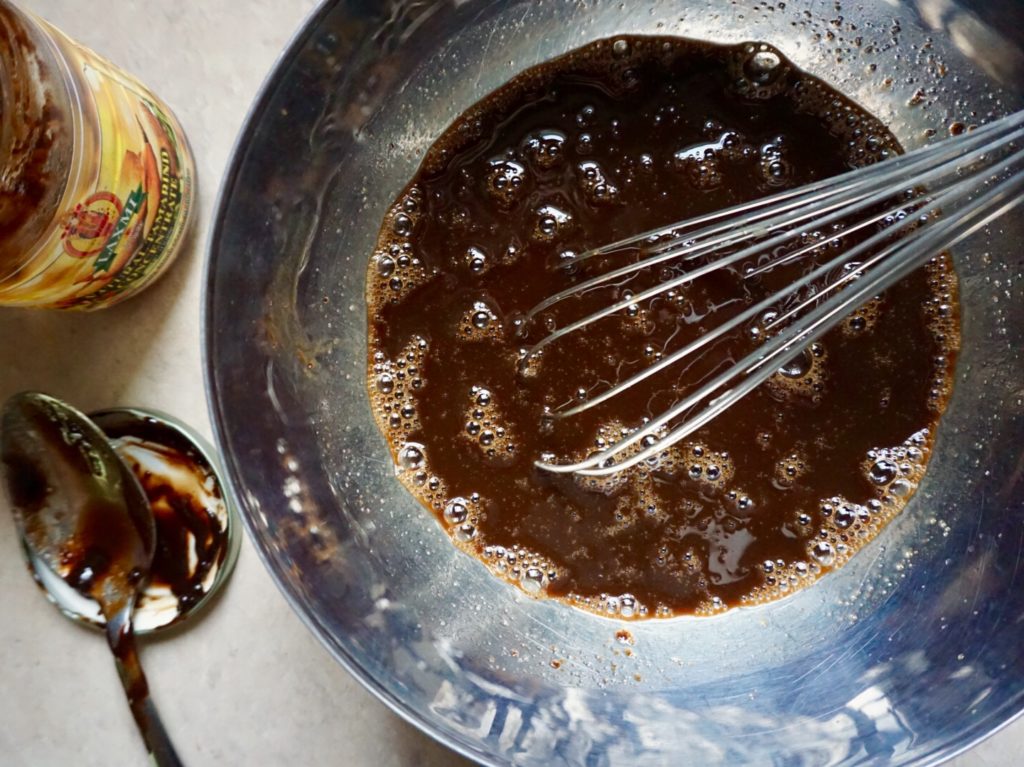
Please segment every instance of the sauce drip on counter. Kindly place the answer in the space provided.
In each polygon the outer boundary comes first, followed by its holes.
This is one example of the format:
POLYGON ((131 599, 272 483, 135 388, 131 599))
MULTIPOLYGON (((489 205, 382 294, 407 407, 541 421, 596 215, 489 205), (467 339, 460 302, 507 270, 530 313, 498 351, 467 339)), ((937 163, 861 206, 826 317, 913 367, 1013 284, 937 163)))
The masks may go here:
MULTIPOLYGON (((624 37, 598 42, 523 73, 463 114, 430 149, 419 171, 388 211, 368 270, 369 350, 368 384, 375 416, 393 451, 400 479, 438 518, 458 544, 529 593, 563 599, 584 609, 626 617, 705 614, 782 597, 846 561, 904 507, 924 473, 937 423, 948 396, 959 335, 956 277, 943 256, 865 306, 726 413, 647 464, 603 480, 544 473, 535 460, 580 460, 670 408, 690 383, 706 378, 763 342, 771 315, 712 346, 690 365, 673 367, 585 413, 561 420, 556 414, 645 368, 835 254, 827 243, 810 259, 745 280, 743 263, 627 309, 556 342, 523 371, 519 355, 553 330, 682 272, 677 260, 563 302, 524 325, 523 315, 543 299, 633 259, 629 253, 578 263, 578 253, 634 234, 876 162, 901 149, 880 121, 763 43, 724 47, 671 38, 624 37)), ((849 246, 877 230, 844 233, 839 244, 849 246)), ((806 231, 801 246, 842 231, 806 231)))

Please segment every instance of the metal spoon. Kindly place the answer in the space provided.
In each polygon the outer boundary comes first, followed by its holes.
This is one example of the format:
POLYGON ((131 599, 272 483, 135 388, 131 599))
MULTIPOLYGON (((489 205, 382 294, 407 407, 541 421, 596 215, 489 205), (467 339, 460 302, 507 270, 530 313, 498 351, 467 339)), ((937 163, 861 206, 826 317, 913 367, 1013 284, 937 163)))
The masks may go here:
POLYGON ((180 761, 149 696, 147 683, 138 658, 132 624, 132 615, 137 595, 147 579, 155 548, 154 517, 142 489, 108 443, 102 432, 83 414, 56 399, 39 393, 22 393, 7 400, 0 415, 0 455, 18 529, 30 561, 44 585, 60 583, 72 588, 47 588, 64 611, 73 615, 77 609, 69 593, 98 603, 105 622, 106 635, 135 720, 153 761, 160 767, 180 767, 180 761))

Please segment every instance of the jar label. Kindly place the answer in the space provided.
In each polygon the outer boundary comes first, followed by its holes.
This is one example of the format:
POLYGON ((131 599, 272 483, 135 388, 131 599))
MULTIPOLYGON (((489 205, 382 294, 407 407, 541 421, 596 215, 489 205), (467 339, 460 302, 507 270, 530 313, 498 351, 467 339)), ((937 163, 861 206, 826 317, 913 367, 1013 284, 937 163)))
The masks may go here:
POLYGON ((46 237, 10 287, 0 286, 0 303, 79 309, 94 309, 109 306, 137 292, 162 273, 179 247, 190 213, 193 177, 192 160, 181 129, 171 112, 137 81, 47 26, 72 71, 72 78, 81 85, 78 101, 79 114, 70 116, 82 140, 75 145, 83 154, 76 177, 70 178, 64 196, 65 204, 46 237))

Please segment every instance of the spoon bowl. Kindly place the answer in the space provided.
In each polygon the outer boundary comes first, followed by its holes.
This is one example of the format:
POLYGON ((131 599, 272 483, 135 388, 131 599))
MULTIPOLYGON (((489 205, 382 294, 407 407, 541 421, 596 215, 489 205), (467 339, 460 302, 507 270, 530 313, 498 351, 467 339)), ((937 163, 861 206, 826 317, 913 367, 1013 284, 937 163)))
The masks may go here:
POLYGON ((57 400, 42 394, 27 393, 14 396, 4 407, 2 418, 2 458, 17 527, 33 568, 64 612, 73 617, 86 610, 85 603, 92 600, 109 609, 120 609, 126 600, 134 600, 143 576, 148 570, 155 550, 155 526, 140 485, 125 468, 101 432, 87 418, 57 400))
POLYGON ((96 601, 105 620, 106 634, 134 717, 154 761, 163 767, 181 765, 148 693, 148 685, 137 656, 132 623, 135 602, 148 577, 156 546, 154 517, 142 489, 101 432, 86 416, 57 399, 30 391, 8 399, 0 414, 0 456, 19 535, 33 569, 62 611, 74 618, 88 601, 96 601))

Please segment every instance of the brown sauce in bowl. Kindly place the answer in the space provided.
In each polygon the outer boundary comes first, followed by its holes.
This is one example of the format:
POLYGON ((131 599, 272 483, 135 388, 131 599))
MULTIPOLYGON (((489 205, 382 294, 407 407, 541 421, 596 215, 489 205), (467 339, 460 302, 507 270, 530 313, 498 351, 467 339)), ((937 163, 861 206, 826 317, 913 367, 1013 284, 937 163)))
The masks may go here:
MULTIPOLYGON (((458 544, 528 593, 558 598, 599 613, 630 617, 705 614, 782 597, 848 560, 904 508, 925 471, 938 420, 948 396, 959 335, 957 280, 946 257, 940 257, 855 313, 732 408, 653 461, 604 480, 552 474, 535 467, 536 460, 579 461, 668 409, 685 390, 755 348, 768 317, 712 346, 690 365, 673 366, 626 393, 568 419, 556 414, 652 364, 835 254, 827 244, 811 259, 749 279, 742 264, 611 316, 552 345, 524 371, 521 352, 559 327, 680 273, 675 262, 564 302, 524 324, 523 315, 543 299, 613 267, 609 258, 575 263, 577 254, 640 232, 841 173, 901 151, 896 140, 877 119, 764 44, 723 47, 675 38, 627 37, 600 41, 521 74, 463 114, 438 140, 386 216, 368 271, 369 351, 368 385, 375 416, 394 453, 400 481, 440 520, 458 544)), ((844 233, 840 245, 851 246, 874 231, 844 233)), ((807 231, 804 244, 835 232, 807 231)))

